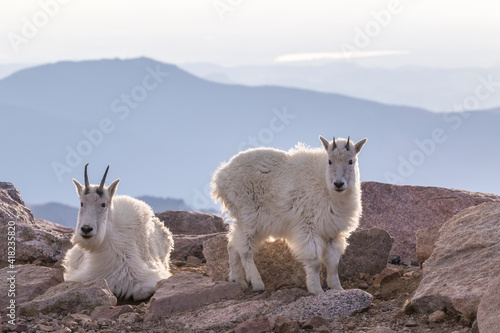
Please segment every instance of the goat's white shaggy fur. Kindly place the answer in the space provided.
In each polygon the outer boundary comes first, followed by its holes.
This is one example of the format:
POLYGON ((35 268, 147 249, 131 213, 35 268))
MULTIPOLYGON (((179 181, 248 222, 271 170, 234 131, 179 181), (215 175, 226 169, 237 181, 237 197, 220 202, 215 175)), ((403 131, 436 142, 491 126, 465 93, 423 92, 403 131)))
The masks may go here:
POLYGON ((320 137, 325 149, 310 149, 301 144, 287 152, 269 148, 258 148, 239 153, 215 172, 212 179, 212 197, 216 200, 221 200, 233 221, 228 246, 230 271, 229 279, 240 284, 244 288, 248 288, 247 281, 251 283, 254 290, 264 290, 264 285, 253 260, 253 253, 261 242, 271 236, 275 238, 284 238, 295 258, 303 263, 306 273, 307 287, 310 292, 317 294, 322 292, 319 275, 320 265, 324 263, 327 269, 327 286, 333 289, 342 289, 338 276, 338 262, 347 245, 346 239, 357 227, 361 212, 361 195, 357 155, 366 141, 366 138, 355 144, 344 139, 338 139, 329 143, 325 138, 320 137))
POLYGON ((64 278, 69 281, 86 281, 94 279, 106 279, 111 291, 118 297, 126 299, 131 297, 135 300, 142 300, 148 298, 154 293, 156 284, 159 280, 170 277, 169 266, 170 253, 173 247, 173 238, 171 233, 155 215, 149 205, 144 202, 128 196, 113 196, 117 183, 115 182, 100 195, 96 185, 90 185, 87 195, 83 186, 74 180, 82 205, 79 214, 77 227, 72 240, 74 247, 67 252, 64 262, 65 271, 64 278), (88 232, 89 227, 94 230, 88 232))

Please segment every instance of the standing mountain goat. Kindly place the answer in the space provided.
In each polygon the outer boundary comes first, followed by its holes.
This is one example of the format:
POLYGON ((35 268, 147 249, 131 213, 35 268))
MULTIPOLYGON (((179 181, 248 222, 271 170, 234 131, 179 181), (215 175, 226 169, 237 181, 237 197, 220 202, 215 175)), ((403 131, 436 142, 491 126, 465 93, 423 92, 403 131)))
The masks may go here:
POLYGON ((73 179, 81 203, 79 212, 77 225, 72 241, 74 245, 68 252, 64 260, 65 273, 64 278, 69 281, 86 281, 94 279, 106 279, 110 289, 117 297, 126 299, 131 297, 135 300, 142 300, 148 298, 154 293, 157 281, 170 277, 169 266, 170 253, 173 247, 173 238, 171 233, 155 216, 152 210, 146 203, 128 196, 114 196, 120 179, 115 180, 108 188, 104 186, 109 165, 99 186, 89 184, 86 164, 85 169, 85 188, 77 180, 73 179))
POLYGON ((229 280, 238 283, 244 288, 248 288, 247 281, 253 286, 253 290, 264 290, 264 285, 253 259, 254 252, 261 242, 271 236, 285 239, 294 257, 304 265, 308 291, 317 294, 323 292, 320 281, 319 271, 322 261, 327 269, 327 286, 332 289, 342 289, 338 275, 338 262, 347 245, 346 239, 357 227, 361 212, 361 194, 357 156, 367 139, 362 140, 355 144, 342 138, 330 142, 319 136, 326 152, 322 149, 309 149, 299 143, 296 148, 286 152, 270 148, 258 148, 239 153, 215 172, 212 181, 212 196, 215 201, 220 199, 234 221, 228 239, 229 264, 230 268, 229 280))

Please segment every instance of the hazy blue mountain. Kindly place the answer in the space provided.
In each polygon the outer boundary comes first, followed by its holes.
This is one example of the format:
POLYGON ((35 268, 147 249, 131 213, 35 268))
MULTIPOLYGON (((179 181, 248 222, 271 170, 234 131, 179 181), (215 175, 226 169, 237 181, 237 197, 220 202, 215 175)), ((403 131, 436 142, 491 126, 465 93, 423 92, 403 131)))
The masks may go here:
POLYGON ((184 64, 180 66, 191 73, 219 83, 227 83, 242 84, 254 86, 265 85, 275 85, 307 89, 341 94, 383 103, 407 105, 437 111, 452 110, 455 104, 462 103, 467 96, 474 95, 476 87, 481 84, 481 78, 487 80, 491 76, 497 91, 481 102, 480 108, 500 107, 500 66, 493 68, 463 68, 443 69, 424 67, 405 67, 392 69, 364 67, 353 64, 330 63, 300 65, 296 64, 281 64, 226 67, 203 63, 184 64))
POLYGON ((361 178, 365 180, 449 187, 478 191, 499 193, 500 178, 495 177, 500 160, 491 143, 500 142, 500 110, 490 110, 461 115, 445 115, 409 107, 376 103, 335 94, 272 86, 252 87, 214 83, 194 76, 174 66, 145 58, 129 60, 110 60, 56 63, 22 70, 0 81, 0 108, 1 116, 0 147, 1 154, 0 173, 1 180, 13 182, 20 190, 26 202, 58 202, 77 207, 78 201, 71 179, 75 178, 82 182, 84 165, 89 162, 89 175, 91 183, 99 183, 107 164, 111 164, 107 184, 119 177, 118 193, 136 196, 146 193, 151 196, 181 198, 193 209, 214 208, 208 195, 211 174, 221 163, 240 151, 256 145, 288 149, 299 141, 320 148, 319 134, 329 137, 350 136, 352 140, 369 139, 360 156, 361 178), (434 133, 439 142, 427 144, 434 133))
POLYGON ((78 208, 59 203, 51 202, 52 203, 40 204, 29 204, 27 205, 32 212, 35 218, 42 219, 57 223, 66 226, 74 228, 76 227, 77 220, 78 214, 78 208))
MULTIPOLYGON (((32 212, 35 218, 48 220, 63 225, 75 228, 77 222, 78 208, 59 203, 51 202, 52 203, 40 204, 28 204, 28 206, 32 212)), ((185 210, 190 211, 194 210, 190 207, 181 199, 164 198, 149 196, 138 196, 137 199, 144 201, 151 206, 154 212, 160 212, 168 210, 185 210)))

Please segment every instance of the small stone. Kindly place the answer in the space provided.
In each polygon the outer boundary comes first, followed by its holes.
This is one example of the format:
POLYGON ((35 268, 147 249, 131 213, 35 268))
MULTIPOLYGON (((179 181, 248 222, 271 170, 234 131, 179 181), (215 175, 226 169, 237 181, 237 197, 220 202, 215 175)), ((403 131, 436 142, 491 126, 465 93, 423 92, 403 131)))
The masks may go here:
POLYGON ((380 326, 368 331, 367 333, 394 333, 396 332, 386 327, 380 327, 380 326))
POLYGON ((54 331, 54 327, 52 326, 41 324, 39 324, 35 327, 39 330, 43 332, 52 332, 54 331))
POLYGON ((441 310, 438 310, 430 314, 428 318, 430 323, 435 323, 443 321, 446 317, 446 313, 441 310))
POLYGON ((275 318, 275 320, 274 333, 298 333, 300 328, 299 322, 296 320, 287 318, 282 316, 279 316, 275 318))
POLYGON ((417 321, 413 319, 410 319, 406 321, 405 324, 406 327, 414 327, 418 326, 418 322, 417 321))
POLYGON ((234 332, 237 333, 264 333, 272 331, 271 324, 268 318, 264 316, 260 317, 258 317, 250 319, 240 324, 234 328, 234 332))
POLYGON ((320 332, 329 333, 330 331, 328 327, 323 325, 324 326, 316 327, 312 330, 315 332, 320 332))
POLYGON ((388 263, 395 265, 400 265, 401 261, 401 257, 402 256, 394 254, 396 255, 390 255, 388 261, 388 263))
POLYGON ((54 331, 54 333, 72 333, 72 330, 70 328, 66 327, 65 328, 54 331))
POLYGON ((369 286, 367 282, 362 282, 358 284, 358 287, 361 289, 367 289, 369 286))
POLYGON ((131 325, 139 321, 140 319, 140 315, 136 313, 132 312, 128 312, 130 313, 125 313, 120 315, 118 319, 119 324, 131 325))
POLYGON ((187 265, 196 266, 198 266, 202 264, 202 260, 197 257, 192 256, 188 256, 186 262, 187 265))
POLYGON ((301 327, 304 329, 312 329, 317 328, 323 326, 328 326, 328 322, 327 320, 323 318, 318 316, 314 316, 301 327))
POLYGON ((352 330, 356 329, 357 326, 355 322, 353 321, 351 321, 347 323, 346 326, 347 329, 352 330))

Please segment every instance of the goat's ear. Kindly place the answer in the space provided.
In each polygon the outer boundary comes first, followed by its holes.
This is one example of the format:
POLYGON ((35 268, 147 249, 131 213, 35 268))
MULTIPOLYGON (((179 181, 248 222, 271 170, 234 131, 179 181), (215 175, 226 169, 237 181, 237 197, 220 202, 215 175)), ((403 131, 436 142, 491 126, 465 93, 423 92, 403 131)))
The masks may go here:
POLYGON ((361 150, 364 145, 367 141, 367 138, 365 138, 361 140, 355 144, 356 155, 357 154, 361 151, 361 150))
POLYGON ((76 179, 72 179, 73 182, 76 188, 76 191, 79 196, 81 196, 82 195, 84 190, 84 186, 79 183, 76 179))
POLYGON ((320 135, 319 138, 323 145, 326 151, 327 150, 328 152, 329 145, 329 141, 320 135))
POLYGON ((121 179, 118 179, 114 181, 108 188, 110 198, 112 198, 114 195, 116 191, 118 184, 120 180, 121 179))

